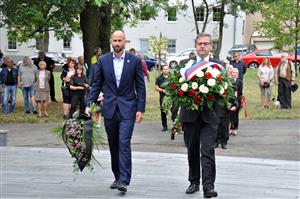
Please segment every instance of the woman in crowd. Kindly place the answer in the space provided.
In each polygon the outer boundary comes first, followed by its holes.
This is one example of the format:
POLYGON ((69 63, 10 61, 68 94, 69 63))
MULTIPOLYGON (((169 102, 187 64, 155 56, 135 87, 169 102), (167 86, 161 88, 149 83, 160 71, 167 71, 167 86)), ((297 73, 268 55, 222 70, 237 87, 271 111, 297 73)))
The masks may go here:
POLYGON ((71 107, 69 115, 69 118, 73 118, 73 115, 77 108, 77 107, 79 103, 80 110, 80 114, 84 114, 85 106, 85 98, 86 92, 89 87, 89 82, 83 71, 84 71, 83 65, 79 64, 78 65, 76 68, 76 72, 75 75, 71 77, 70 83, 71 97, 71 107))
POLYGON ((243 84, 242 82, 239 78, 238 80, 239 72, 237 68, 233 68, 230 75, 232 79, 233 86, 235 91, 235 95, 237 99, 236 110, 232 111, 232 109, 229 114, 230 120, 230 129, 229 134, 232 135, 237 135, 237 131, 239 126, 239 113, 241 106, 241 100, 243 93, 242 94, 243 84))
POLYGON ((71 105, 71 100, 70 85, 71 77, 75 74, 75 70, 76 62, 74 59, 68 59, 68 60, 67 64, 68 68, 64 68, 61 75, 62 85, 63 106, 63 118, 66 119, 68 118, 69 112, 71 105))
POLYGON ((270 107, 271 99, 271 93, 272 89, 271 85, 273 80, 274 74, 273 68, 270 62, 269 58, 265 57, 262 64, 259 67, 257 71, 258 81, 261 93, 261 99, 262 107, 264 108, 268 108, 270 107))
POLYGON ((38 117, 42 118, 42 105, 43 103, 44 111, 44 116, 47 117, 48 117, 48 101, 50 89, 49 83, 51 75, 49 71, 47 70, 46 69, 46 62, 42 61, 40 61, 39 64, 39 69, 35 74, 35 80, 36 80, 34 85, 35 95, 35 99, 37 103, 38 111, 38 117))
POLYGON ((35 73, 38 69, 32 62, 32 61, 29 57, 25 56, 19 67, 18 74, 18 87, 22 89, 22 92, 24 100, 25 109, 25 113, 30 113, 30 104, 32 104, 32 111, 35 115, 37 113, 36 108, 35 98, 34 87, 33 85, 35 80, 35 73))

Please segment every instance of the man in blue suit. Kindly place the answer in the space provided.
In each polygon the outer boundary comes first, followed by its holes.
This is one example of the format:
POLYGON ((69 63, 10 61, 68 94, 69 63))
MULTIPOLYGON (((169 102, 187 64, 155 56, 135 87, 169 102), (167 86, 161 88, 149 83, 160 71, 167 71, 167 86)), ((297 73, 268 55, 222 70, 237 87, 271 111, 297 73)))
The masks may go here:
POLYGON ((130 184, 132 163, 131 162, 131 139, 135 122, 140 123, 143 119, 143 113, 145 109, 146 93, 144 80, 141 63, 141 60, 135 56, 125 52, 125 46, 126 42, 125 35, 122 31, 115 31, 112 35, 111 39, 113 51, 102 56, 98 61, 98 65, 97 70, 95 70, 94 82, 87 98, 87 104, 86 113, 88 113, 90 104, 92 101, 96 101, 101 90, 104 94, 102 112, 104 119, 104 123, 107 134, 111 156, 111 165, 115 180, 110 187, 112 189, 117 189, 124 193, 128 190, 126 186, 130 184))

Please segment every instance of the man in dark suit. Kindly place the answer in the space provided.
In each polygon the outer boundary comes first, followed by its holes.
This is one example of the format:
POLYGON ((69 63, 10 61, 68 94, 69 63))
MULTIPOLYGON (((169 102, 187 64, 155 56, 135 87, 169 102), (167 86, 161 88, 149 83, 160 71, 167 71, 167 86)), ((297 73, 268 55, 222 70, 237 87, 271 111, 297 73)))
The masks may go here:
POLYGON ((126 44, 125 34, 121 31, 116 31, 111 35, 113 51, 102 56, 98 61, 98 65, 97 70, 95 70, 94 82, 87 98, 87 104, 86 113, 88 113, 90 104, 93 100, 95 102, 98 98, 99 93, 102 91, 104 94, 102 112, 104 119, 104 123, 107 134, 111 156, 111 163, 112 169, 115 179, 111 186, 111 189, 117 189, 124 193, 128 190, 126 186, 130 184, 132 163, 131 162, 131 146, 130 144, 134 126, 134 122, 139 123, 143 120, 143 113, 145 110, 146 95, 144 79, 141 64, 141 60, 135 56, 125 52, 125 42, 126 44))
MULTIPOLYGON (((188 110, 183 107, 180 110, 180 117, 183 127, 185 144, 186 144, 188 150, 189 178, 190 184, 186 191, 187 194, 191 194, 199 191, 200 177, 200 163, 201 161, 202 175, 202 183, 204 195, 205 198, 217 197, 217 193, 214 189, 214 185, 216 172, 215 155, 213 145, 216 138, 218 125, 220 121, 219 117, 219 113, 222 108, 216 103, 215 103, 212 110, 205 108, 201 111, 196 111, 188 110)), ((208 33, 200 33, 195 40, 195 45, 197 52, 197 56, 190 58, 198 61, 203 60, 223 64, 218 60, 210 57, 210 52, 212 48, 211 37, 208 33)), ((181 61, 180 65, 186 64, 189 60, 189 59, 181 61)))

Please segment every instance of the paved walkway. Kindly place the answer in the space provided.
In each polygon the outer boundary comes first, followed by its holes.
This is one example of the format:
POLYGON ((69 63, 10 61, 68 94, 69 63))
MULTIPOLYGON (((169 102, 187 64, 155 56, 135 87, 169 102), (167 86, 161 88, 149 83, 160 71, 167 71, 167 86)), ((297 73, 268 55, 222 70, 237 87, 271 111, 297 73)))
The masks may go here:
MULTIPOLYGON (((188 185, 187 178, 187 164, 186 155, 181 154, 142 152, 133 152, 133 176, 131 184, 128 188, 128 192, 124 195, 120 195, 117 190, 110 190, 109 186, 113 178, 110 169, 109 153, 105 151, 96 152, 96 157, 101 163, 103 168, 97 166, 93 172, 85 171, 77 176, 72 171, 72 160, 66 149, 60 148, 2 147, 0 147, 0 165, 1 169, 0 194, 0 199, 33 198, 52 198, 69 199, 80 198, 84 199, 91 198, 103 199, 114 198, 176 198, 180 199, 187 198, 202 198, 203 193, 201 191, 191 195, 185 195, 185 190, 188 185)), ((299 198, 299 180, 300 168, 299 161, 291 161, 245 158, 217 156, 217 170, 216 189, 219 193, 219 198, 224 199, 236 199, 253 198, 257 199, 268 198, 299 198)))
MULTIPOLYGON (((237 136, 231 136, 229 141, 227 150, 217 149, 216 154, 224 156, 247 157, 271 159, 292 160, 300 161, 300 120, 242 120, 240 123, 240 129, 237 136)), ((151 122, 146 121, 136 126, 133 134, 132 147, 134 151, 151 152, 162 152, 186 154, 186 149, 184 146, 182 134, 176 136, 175 140, 171 141, 170 138, 170 133, 161 132, 161 126, 160 122, 151 121, 151 122)), ((51 132, 51 128, 60 125, 56 123, 41 123, 39 124, 0 124, 0 129, 5 129, 9 130, 8 137, 8 146, 35 147, 56 147, 65 148, 61 140, 56 138, 51 132)))

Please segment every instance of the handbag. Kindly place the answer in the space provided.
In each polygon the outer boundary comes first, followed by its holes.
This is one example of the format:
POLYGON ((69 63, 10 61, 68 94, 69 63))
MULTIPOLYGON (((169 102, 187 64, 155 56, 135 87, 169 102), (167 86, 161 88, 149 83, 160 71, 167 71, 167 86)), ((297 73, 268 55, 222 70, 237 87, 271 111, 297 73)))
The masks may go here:
POLYGON ((265 88, 269 88, 270 87, 270 83, 264 82, 263 86, 261 87, 265 88))
POLYGON ((291 85, 291 91, 294 92, 298 89, 298 84, 294 83, 296 84, 291 85))

